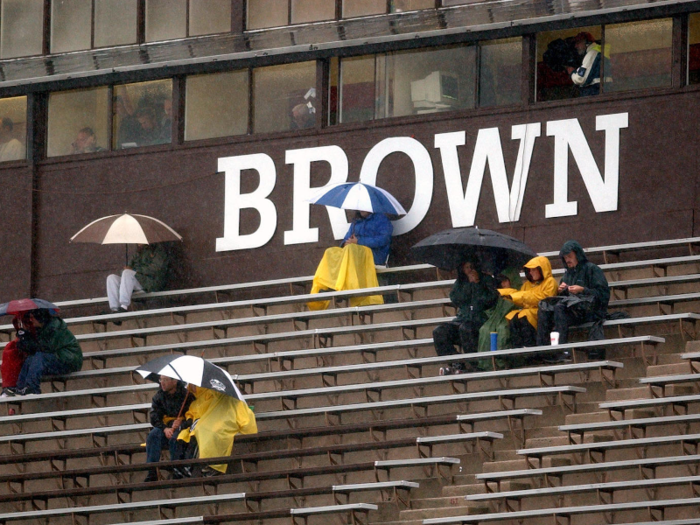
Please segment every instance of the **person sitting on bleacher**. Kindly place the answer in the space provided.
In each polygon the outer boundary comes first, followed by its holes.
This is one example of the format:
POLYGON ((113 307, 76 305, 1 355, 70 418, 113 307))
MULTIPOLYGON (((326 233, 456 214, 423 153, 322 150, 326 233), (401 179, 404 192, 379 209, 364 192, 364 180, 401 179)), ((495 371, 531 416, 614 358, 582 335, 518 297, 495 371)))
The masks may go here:
POLYGON ((21 318, 21 328, 17 332, 17 348, 25 357, 15 387, 5 388, 4 393, 9 396, 35 394, 41 394, 41 381, 44 376, 65 375, 82 369, 83 357, 80 345, 63 320, 55 314, 46 309, 36 309, 24 313, 21 318))
POLYGON ((518 291, 501 293, 504 297, 514 303, 517 308, 508 313, 506 317, 509 321, 511 348, 531 347, 537 345, 538 307, 541 300, 554 296, 557 292, 557 282, 552 276, 551 262, 545 257, 540 255, 530 260, 522 267, 527 280, 518 291))
MULTIPOLYGON (((245 401, 240 400, 208 388, 196 387, 196 398, 187 411, 183 430, 179 432, 178 437, 180 452, 178 459, 204 458, 229 456, 233 450, 234 438, 236 434, 252 434, 257 433, 256 417, 245 401)), ((227 472, 227 464, 206 465, 200 473, 205 477, 227 472)), ((192 471, 187 467, 174 469, 174 478, 191 477, 192 471)))
MULTIPOLYGON (((373 288, 378 286, 376 266, 385 266, 389 255, 393 230, 393 225, 385 214, 357 211, 346 234, 341 247, 328 248, 317 268, 312 285, 311 294, 332 290, 339 291, 364 288, 373 288)), ((364 297, 350 297, 350 306, 365 306, 384 303, 381 294, 364 297)), ((330 301, 314 301, 307 304, 310 310, 320 310, 328 307, 330 301)))
MULTIPOLYGON (((571 240, 564 244, 559 254, 566 268, 558 289, 558 295, 540 302, 538 317, 537 345, 550 345, 550 331, 559 332, 559 344, 568 343, 568 334, 570 326, 593 322, 593 326, 589 332, 589 340, 604 340, 602 324, 605 318, 610 297, 610 289, 606 278, 600 267, 589 261, 578 242, 571 240)), ((605 359, 605 349, 589 351, 589 359, 605 359)), ((564 352, 554 357, 555 362, 569 359, 568 352, 564 352)))
MULTIPOLYGON (((106 284, 109 306, 112 313, 128 311, 131 302, 131 298, 134 291, 140 291, 151 292, 160 291, 165 288, 169 276, 170 264, 168 252, 162 243, 156 244, 138 245, 137 250, 131 258, 128 265, 124 268, 120 276, 112 274, 107 277, 106 284)), ((116 325, 122 322, 115 322, 116 325)))
MULTIPOLYGON (((458 316, 452 321, 440 325, 434 329, 433 336, 436 353, 440 356, 453 355, 459 353, 454 345, 459 345, 463 353, 472 353, 478 351, 479 330, 487 319, 486 311, 491 308, 497 303, 499 296, 494 278, 481 272, 476 262, 467 261, 461 264, 458 268, 457 278, 450 293, 450 300, 458 310, 458 316)), ((439 375, 448 375, 474 369, 471 365, 460 363, 456 363, 440 368, 439 375)))
MULTIPOLYGON (((178 459, 179 451, 177 440, 178 432, 184 419, 185 414, 194 398, 181 381, 161 375, 159 380, 160 388, 153 398, 149 417, 152 428, 146 440, 146 463, 157 463, 160 459, 162 449, 169 449, 171 460, 178 459)), ((144 482, 158 481, 158 475, 155 469, 149 470, 144 482)))

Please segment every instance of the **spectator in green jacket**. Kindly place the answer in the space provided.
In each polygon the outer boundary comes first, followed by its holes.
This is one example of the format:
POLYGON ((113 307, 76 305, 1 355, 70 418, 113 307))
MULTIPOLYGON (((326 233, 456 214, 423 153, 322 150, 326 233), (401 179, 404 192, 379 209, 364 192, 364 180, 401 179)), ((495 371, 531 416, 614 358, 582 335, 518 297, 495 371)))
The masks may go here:
MULTIPOLYGON (((433 332, 433 336, 436 353, 441 356, 458 354, 455 344, 460 346, 462 353, 472 353, 478 350, 479 330, 487 319, 486 311, 496 305, 500 296, 497 289, 495 280, 489 275, 482 273, 477 263, 469 261, 459 265, 457 278, 450 293, 450 300, 458 309, 458 315, 454 320, 436 327, 433 332)), ((440 368, 440 375, 447 375, 461 372, 473 368, 460 363, 440 368)))
POLYGON ((63 375, 78 371, 82 368, 83 357, 80 345, 63 320, 46 309, 40 309, 27 312, 22 316, 22 328, 17 333, 17 348, 27 355, 19 375, 16 388, 5 390, 8 396, 17 395, 37 394, 41 393, 41 381, 44 376, 63 375))
MULTIPOLYGON (((557 291, 557 296, 540 301, 538 316, 537 345, 546 345, 550 343, 549 333, 553 330, 559 332, 559 343, 563 344, 568 342, 569 327, 590 322, 594 324, 589 333, 589 340, 604 340, 602 325, 607 313, 607 308, 610 297, 610 289, 606 278, 601 268, 588 260, 578 241, 570 240, 563 245, 559 255, 566 269, 557 291)), ((605 359, 603 349, 588 353, 590 359, 605 359)), ((555 357, 555 362, 569 358, 566 352, 555 357)))
POLYGON ((168 282, 170 266, 169 254, 163 244, 139 245, 129 263, 123 270, 120 276, 112 274, 107 277, 107 293, 111 312, 127 312, 131 302, 131 298, 134 291, 154 292, 163 290, 168 282))

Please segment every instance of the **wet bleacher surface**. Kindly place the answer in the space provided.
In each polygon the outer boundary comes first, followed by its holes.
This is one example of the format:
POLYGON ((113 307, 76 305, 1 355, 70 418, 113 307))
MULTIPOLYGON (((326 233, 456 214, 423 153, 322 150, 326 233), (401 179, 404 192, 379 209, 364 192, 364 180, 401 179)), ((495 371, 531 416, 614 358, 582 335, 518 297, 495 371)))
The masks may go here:
MULTIPOLYGON (((368 291, 327 293, 331 309, 307 311, 311 276, 140 295, 135 311, 101 316, 106 298, 82 298, 61 302, 62 314, 82 344, 86 360, 81 372, 43 382, 41 395, 0 399, 0 523, 62 524, 305 523, 441 524, 454 523, 684 524, 700 523, 700 343, 696 342, 700 307, 700 238, 588 248, 589 257, 604 269, 612 288, 610 311, 624 310, 630 317, 605 322, 606 340, 585 343, 586 330, 574 331, 570 363, 503 369, 503 357, 550 353, 555 349, 544 347, 455 356, 450 360, 489 365, 464 375, 438 376, 438 369, 446 360, 435 356, 431 336, 434 327, 455 315, 448 298, 453 276, 425 265, 388 269, 396 283, 373 291, 397 296, 398 303, 349 308, 347 298, 368 291), (198 354, 230 370, 256 413, 259 435, 237 436, 232 456, 218 461, 186 460, 191 466, 227 461, 227 474, 204 478, 171 479, 172 464, 163 455, 157 482, 145 484, 145 448, 150 400, 156 388, 131 372, 147 360, 170 352, 198 354), (605 360, 588 360, 588 351, 606 348, 605 360)), ((556 252, 548 252, 558 277, 563 271, 556 252)), ((5 341, 11 336, 11 325, 2 325, 0 331, 5 341)))

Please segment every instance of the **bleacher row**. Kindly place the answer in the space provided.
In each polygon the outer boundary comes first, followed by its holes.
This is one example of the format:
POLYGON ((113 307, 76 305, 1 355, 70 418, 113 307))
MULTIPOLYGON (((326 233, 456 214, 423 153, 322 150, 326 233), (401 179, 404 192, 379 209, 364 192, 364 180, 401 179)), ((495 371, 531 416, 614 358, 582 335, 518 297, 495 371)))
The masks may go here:
MULTIPOLYGON (((436 370, 447 359, 434 357, 431 330, 454 313, 446 297, 452 282, 424 265, 392 269, 402 283, 373 290, 323 294, 334 307, 317 313, 304 310, 310 277, 141 295, 142 310, 103 316, 84 312, 101 308, 103 298, 58 303, 68 323, 81 341, 86 358, 83 371, 45 382, 42 395, 0 399, 0 510, 0 523, 223 523, 230 522, 271 523, 423 523, 532 522, 555 519, 592 525, 614 516, 616 522, 642 523, 653 519, 668 524, 698 518, 700 415, 696 414, 700 351, 682 351, 695 340, 700 300, 698 238, 587 249, 591 258, 601 263, 615 292, 610 310, 624 309, 631 317, 606 321, 606 341, 585 342, 585 329, 575 333, 578 341, 558 347, 572 351, 572 363, 509 368, 510 357, 556 352, 551 346, 450 357, 451 361, 468 361, 482 369, 465 375, 439 376, 436 370), (149 427, 146 414, 156 386, 134 378, 133 369, 148 359, 170 352, 195 352, 230 370, 256 412, 260 434, 237 437, 232 458, 159 463, 159 482, 145 484, 144 443, 149 427), (172 466, 198 467, 219 461, 230 464, 226 475, 170 479, 172 466), (396 293, 399 303, 351 308, 343 305, 348 296, 372 293, 396 293), (605 347, 608 359, 588 362, 588 349, 605 347), (149 308, 150 301, 177 298, 179 305, 149 308), (255 289, 261 297, 247 297, 255 289)), ((9 338, 11 326, 0 326, 9 338)))

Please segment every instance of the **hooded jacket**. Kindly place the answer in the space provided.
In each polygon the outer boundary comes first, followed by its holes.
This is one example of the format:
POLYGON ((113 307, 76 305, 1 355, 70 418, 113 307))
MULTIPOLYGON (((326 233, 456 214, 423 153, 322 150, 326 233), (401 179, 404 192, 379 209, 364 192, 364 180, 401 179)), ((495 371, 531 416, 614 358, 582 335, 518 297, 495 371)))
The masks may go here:
POLYGON ((166 248, 161 244, 151 244, 140 247, 132 257, 129 263, 129 267, 135 271, 137 280, 145 292, 152 292, 164 290, 169 277, 169 258, 166 248))
POLYGON ((69 367, 71 372, 79 371, 82 367, 83 361, 83 356, 80 345, 63 320, 58 317, 52 317, 36 332, 36 339, 39 351, 49 353, 55 354, 61 363, 69 367))
POLYGON ((539 268, 542 274, 542 280, 537 282, 527 280, 518 291, 510 294, 506 298, 513 302, 519 309, 513 310, 506 315, 507 320, 511 320, 517 316, 519 318, 526 317, 528 321, 533 327, 537 328, 537 316, 539 303, 542 299, 556 295, 557 291, 557 284, 552 275, 551 264, 549 260, 543 256, 539 256, 530 260, 523 267, 526 271, 527 276, 527 269, 532 269, 539 268))
POLYGON ((588 260, 582 248, 577 241, 570 240, 565 243, 562 248, 559 255, 565 267, 564 255, 569 253, 574 252, 577 258, 578 262, 577 266, 573 268, 567 268, 562 278, 561 282, 570 285, 578 285, 584 287, 583 295, 594 296, 594 303, 593 307, 598 317, 604 317, 607 311, 607 307, 610 297, 610 289, 606 278, 602 270, 596 265, 588 260))
POLYGON ((499 296, 496 286, 495 280, 491 276, 484 274, 478 269, 479 277, 479 283, 471 283, 461 269, 460 265, 457 278, 450 293, 450 300, 458 309, 458 314, 456 318, 457 322, 471 321, 480 326, 487 320, 486 310, 490 309, 497 303, 499 296))

